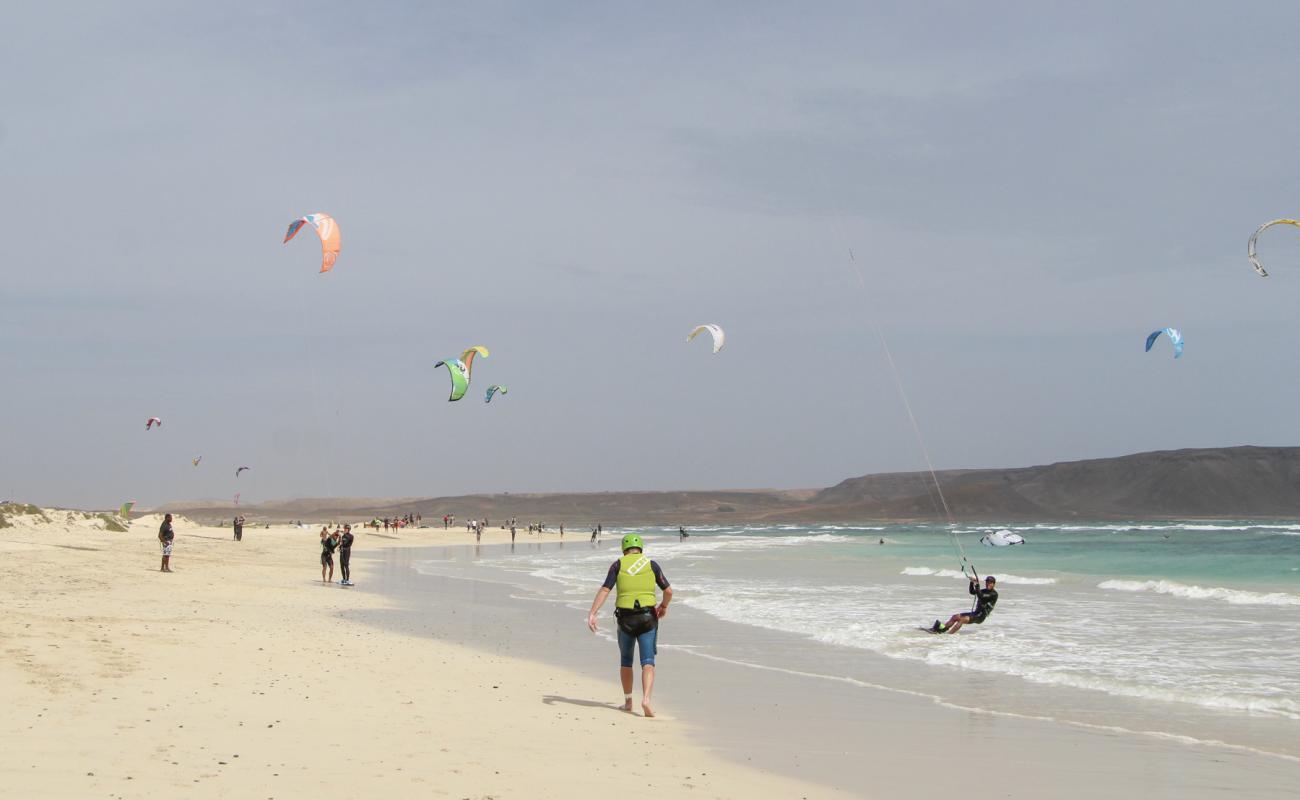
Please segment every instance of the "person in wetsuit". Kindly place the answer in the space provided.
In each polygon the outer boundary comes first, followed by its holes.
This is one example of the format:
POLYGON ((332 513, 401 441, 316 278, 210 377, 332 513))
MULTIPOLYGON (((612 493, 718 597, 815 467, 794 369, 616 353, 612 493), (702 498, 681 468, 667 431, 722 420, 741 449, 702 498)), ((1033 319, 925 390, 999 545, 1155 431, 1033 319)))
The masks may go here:
POLYGON ((622 540, 623 556, 611 564, 602 587, 598 590, 590 610, 587 623, 593 634, 597 629, 597 613, 612 590, 617 589, 615 617, 617 621, 620 656, 620 678, 624 694, 623 710, 631 712, 632 706, 634 648, 638 648, 642 667, 643 715, 652 718, 651 696, 654 683, 658 620, 666 615, 673 592, 658 563, 643 555, 643 541, 638 534, 626 534, 622 540), (656 585, 662 592, 662 602, 656 606, 656 585))
POLYGON ((341 585, 351 586, 350 575, 350 551, 354 540, 354 536, 351 532, 350 525, 345 525, 344 530, 338 541, 339 562, 342 576, 341 585))
POLYGON ((978 585, 978 576, 970 578, 969 593, 977 598, 975 607, 973 611, 960 613, 952 615, 946 625, 942 624, 936 619, 930 631, 938 633, 944 632, 951 633, 957 633, 964 624, 981 624, 992 611, 998 600, 998 593, 995 588, 996 580, 993 576, 986 576, 984 580, 985 586, 981 589, 978 585))

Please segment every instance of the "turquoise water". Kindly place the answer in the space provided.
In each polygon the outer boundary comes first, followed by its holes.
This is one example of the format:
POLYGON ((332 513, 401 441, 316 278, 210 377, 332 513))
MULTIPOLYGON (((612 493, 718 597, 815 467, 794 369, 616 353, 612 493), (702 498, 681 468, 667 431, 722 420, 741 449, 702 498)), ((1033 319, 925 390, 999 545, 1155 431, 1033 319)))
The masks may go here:
MULTIPOLYGON (((680 541, 675 528, 641 528, 650 555, 662 564, 683 607, 732 628, 693 626, 689 618, 673 624, 683 650, 699 655, 925 694, 943 702, 1012 713, 1224 742, 1291 757, 1300 756, 1300 524, 1190 521, 1163 523, 1095 523, 949 527, 940 525, 700 526, 680 541), (933 636, 917 629, 971 607, 961 560, 962 550, 981 575, 996 574, 1001 601, 987 622, 954 636, 933 636), (979 544, 981 535, 1005 527, 1025 537, 1024 545, 994 548, 979 544)), ((619 531, 609 531, 601 547, 571 540, 564 547, 529 544, 513 550, 486 548, 467 565, 472 570, 492 569, 557 583, 575 609, 584 608, 614 555, 619 531)))

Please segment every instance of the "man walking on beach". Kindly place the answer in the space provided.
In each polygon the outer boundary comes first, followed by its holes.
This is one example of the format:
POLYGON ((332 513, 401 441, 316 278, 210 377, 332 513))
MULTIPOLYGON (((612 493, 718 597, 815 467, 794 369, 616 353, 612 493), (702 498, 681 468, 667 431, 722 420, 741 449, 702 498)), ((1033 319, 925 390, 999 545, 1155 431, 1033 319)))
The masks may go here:
POLYGON ((646 717, 654 717, 651 700, 654 683, 658 620, 666 615, 673 592, 659 565, 643 554, 643 543, 640 535, 628 534, 622 538, 623 556, 610 566, 605 580, 595 597, 586 623, 593 634, 597 629, 597 614, 612 590, 617 589, 615 617, 617 622, 620 657, 620 678, 624 695, 623 710, 630 712, 632 707, 634 648, 638 650, 642 667, 643 713, 646 717), (656 585, 662 590, 662 602, 656 607, 656 585))
POLYGON ((174 532, 172 514, 167 513, 160 527, 158 537, 161 547, 161 564, 160 571, 167 572, 172 572, 169 564, 175 536, 174 532))
POLYGON ((977 596, 975 608, 970 612, 953 614, 945 626, 936 620, 930 630, 935 633, 957 633, 964 624, 982 624, 997 603, 998 594, 995 588, 996 580, 993 576, 985 576, 985 589, 978 588, 978 576, 969 577, 969 594, 977 596))
POLYGON ((245 519, 241 514, 235 518, 233 522, 234 540, 237 541, 242 541, 242 536, 245 519))

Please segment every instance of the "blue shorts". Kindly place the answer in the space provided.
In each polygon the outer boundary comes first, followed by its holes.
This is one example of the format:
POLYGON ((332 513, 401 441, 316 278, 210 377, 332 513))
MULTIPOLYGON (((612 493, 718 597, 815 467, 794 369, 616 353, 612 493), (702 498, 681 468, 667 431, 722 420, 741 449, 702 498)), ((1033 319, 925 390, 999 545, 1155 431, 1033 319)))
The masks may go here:
POLYGON ((640 655, 640 662, 642 666, 654 665, 657 651, 657 626, 650 630, 637 636, 629 634, 620 629, 617 630, 621 667, 632 667, 634 645, 639 645, 640 655))

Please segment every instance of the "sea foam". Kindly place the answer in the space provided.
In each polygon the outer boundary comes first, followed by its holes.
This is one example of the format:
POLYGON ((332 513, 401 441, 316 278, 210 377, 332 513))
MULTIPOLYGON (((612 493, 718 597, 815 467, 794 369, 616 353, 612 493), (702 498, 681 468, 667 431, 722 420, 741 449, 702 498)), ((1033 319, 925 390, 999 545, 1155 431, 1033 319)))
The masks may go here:
POLYGON ((1097 585, 1101 589, 1131 592, 1150 592, 1194 600, 1221 600, 1234 605, 1300 606, 1300 596, 1279 592, 1264 593, 1221 587, 1203 587, 1195 585, 1188 585, 1166 580, 1149 580, 1145 581, 1123 580, 1106 580, 1097 585))

